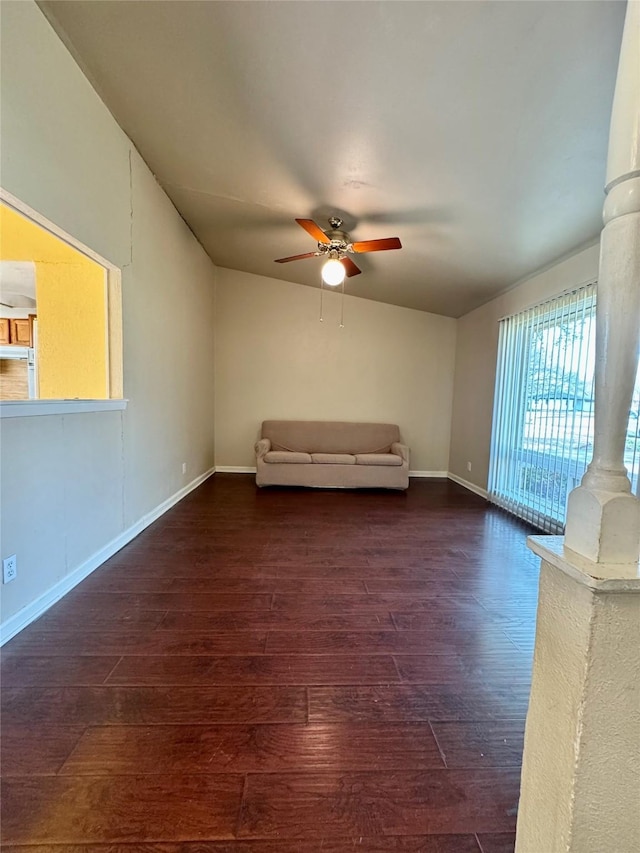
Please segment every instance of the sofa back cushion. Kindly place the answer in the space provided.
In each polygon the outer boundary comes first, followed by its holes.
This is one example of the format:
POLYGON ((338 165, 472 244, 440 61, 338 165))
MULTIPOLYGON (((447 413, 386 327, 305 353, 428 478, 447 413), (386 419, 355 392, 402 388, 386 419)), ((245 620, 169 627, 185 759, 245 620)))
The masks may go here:
POLYGON ((389 453, 392 443, 400 441, 399 426, 391 424, 318 421, 272 421, 263 421, 262 428, 262 438, 270 438, 272 450, 282 450, 311 453, 339 453, 346 454, 379 453, 389 453))

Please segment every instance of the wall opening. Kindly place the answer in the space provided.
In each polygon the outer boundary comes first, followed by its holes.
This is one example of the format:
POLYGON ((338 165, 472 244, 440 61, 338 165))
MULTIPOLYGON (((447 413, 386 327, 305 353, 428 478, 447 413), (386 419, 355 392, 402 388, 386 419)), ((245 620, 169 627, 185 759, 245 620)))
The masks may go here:
POLYGON ((0 400, 105 400, 122 398, 122 337, 120 271, 20 202, 2 190, 0 200, 0 400))

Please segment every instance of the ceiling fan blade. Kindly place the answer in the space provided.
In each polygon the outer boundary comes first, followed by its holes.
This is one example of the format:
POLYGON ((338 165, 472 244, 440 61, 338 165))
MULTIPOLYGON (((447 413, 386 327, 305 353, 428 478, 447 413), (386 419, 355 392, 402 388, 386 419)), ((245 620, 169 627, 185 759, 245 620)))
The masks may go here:
POLYGON ((318 225, 313 220, 307 219, 296 219, 295 221, 314 238, 318 243, 329 244, 331 241, 318 225))
POLYGON ((280 263, 285 263, 301 259, 304 259, 317 256, 320 253, 316 252, 311 252, 278 259, 276 259, 275 262, 280 263))
POLYGON ((398 237, 356 242, 352 244, 353 251, 357 253, 362 253, 403 248, 401 242, 398 237))
POLYGON ((340 260, 345 270, 347 277, 351 277, 357 275, 361 273, 361 271, 355 263, 348 257, 340 258, 340 260))

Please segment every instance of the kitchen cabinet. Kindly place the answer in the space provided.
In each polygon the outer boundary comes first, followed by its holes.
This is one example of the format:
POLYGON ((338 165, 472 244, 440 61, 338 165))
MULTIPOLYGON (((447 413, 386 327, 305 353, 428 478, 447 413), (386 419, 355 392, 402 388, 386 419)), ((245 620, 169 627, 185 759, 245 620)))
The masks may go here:
POLYGON ((0 318, 0 345, 12 345, 24 347, 33 347, 33 325, 36 315, 29 315, 29 318, 0 318))
POLYGON ((29 347, 33 346, 32 339, 32 320, 29 318, 25 319, 19 318, 10 318, 10 340, 11 344, 29 347))

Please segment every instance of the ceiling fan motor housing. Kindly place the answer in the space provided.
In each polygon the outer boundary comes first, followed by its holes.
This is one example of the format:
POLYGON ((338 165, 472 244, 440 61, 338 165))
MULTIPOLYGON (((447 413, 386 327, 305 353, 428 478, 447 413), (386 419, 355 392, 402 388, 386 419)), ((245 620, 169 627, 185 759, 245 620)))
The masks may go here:
POLYGON ((352 243, 350 236, 346 231, 342 230, 343 220, 335 216, 329 219, 330 230, 324 231, 315 221, 308 219, 295 219, 296 223, 302 227, 306 232, 316 240, 317 248, 315 252, 309 252, 284 258, 276 259, 276 263, 284 263, 312 257, 323 256, 341 261, 346 270, 348 276, 359 275, 361 271, 355 263, 348 257, 348 253, 362 253, 403 248, 398 237, 356 242, 352 243))
POLYGON ((325 232, 331 242, 330 244, 318 243, 318 250, 324 253, 344 253, 350 250, 351 240, 347 232, 340 229, 344 221, 337 217, 330 217, 329 222, 331 228, 325 232))

